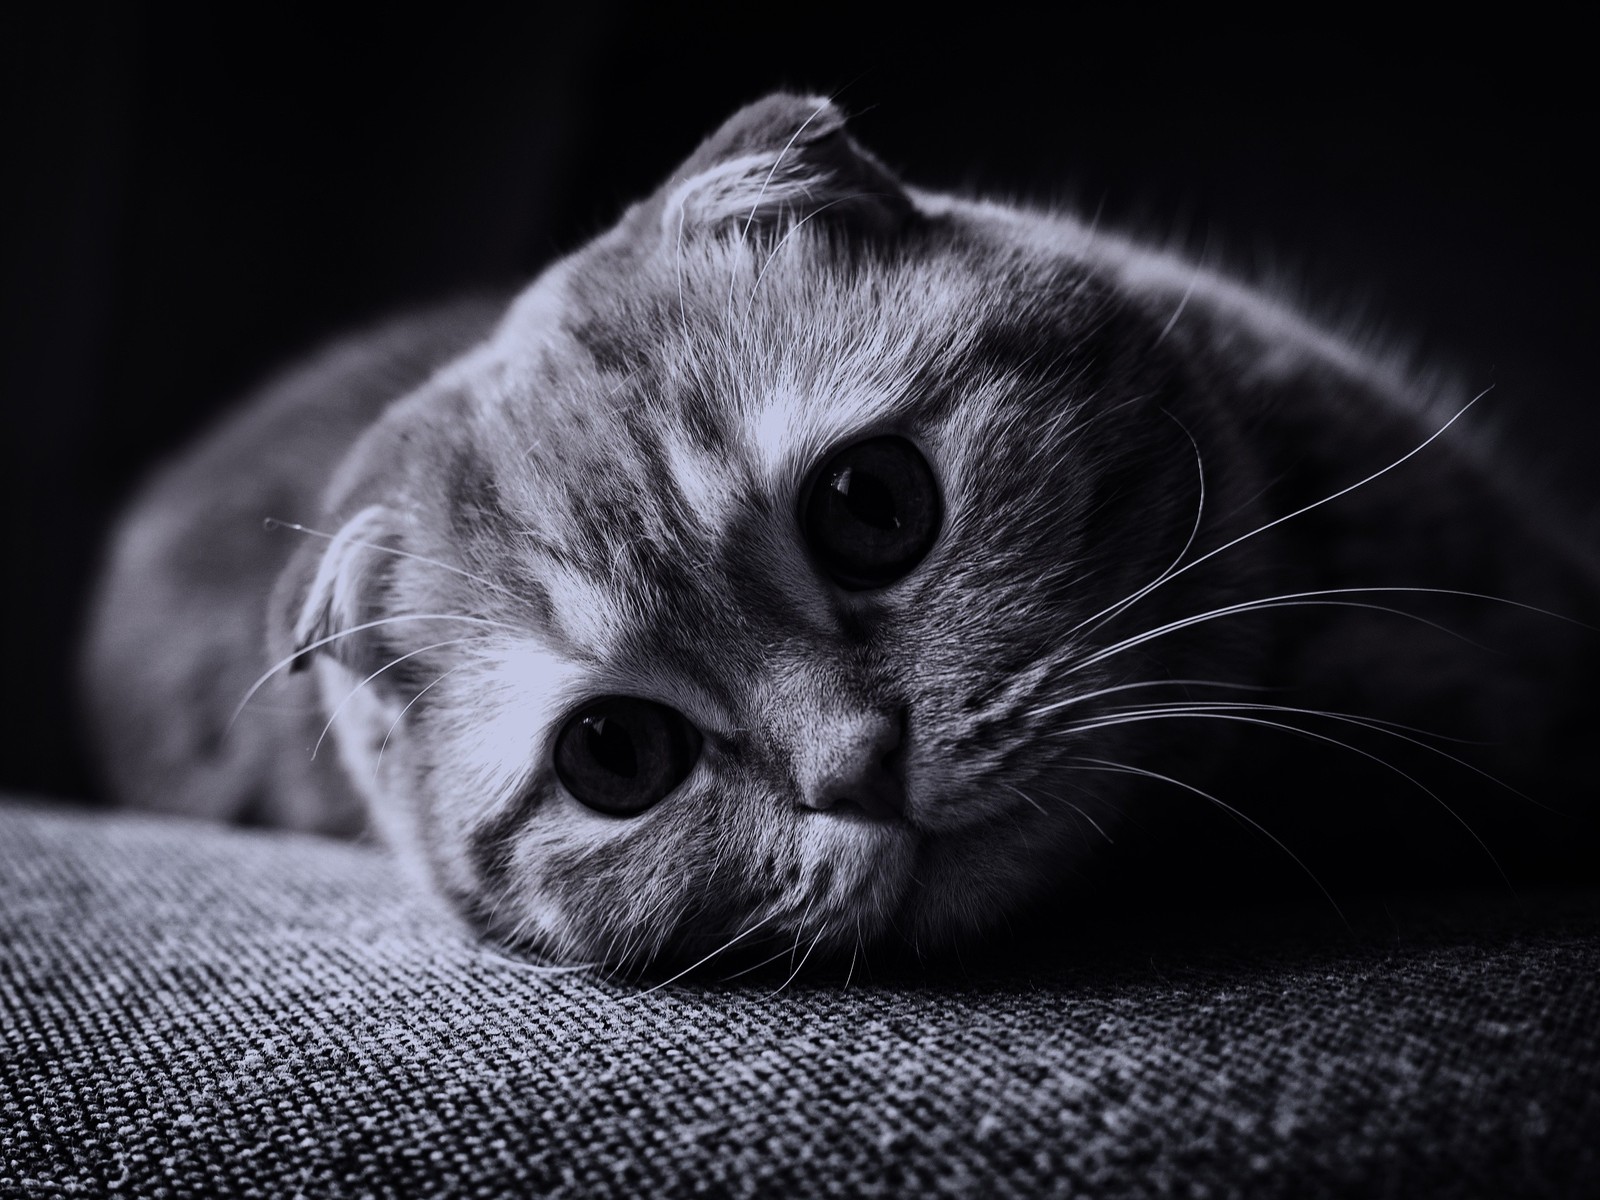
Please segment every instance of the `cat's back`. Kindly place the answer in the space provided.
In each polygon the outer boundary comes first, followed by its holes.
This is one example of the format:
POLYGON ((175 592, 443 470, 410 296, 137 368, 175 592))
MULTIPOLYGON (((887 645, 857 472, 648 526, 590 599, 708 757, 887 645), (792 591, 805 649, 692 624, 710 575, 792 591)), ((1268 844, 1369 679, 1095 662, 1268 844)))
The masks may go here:
POLYGON ((109 537, 100 585, 90 605, 82 666, 85 702, 101 777, 116 803, 227 820, 349 833, 363 826, 362 812, 330 753, 309 756, 321 725, 314 695, 303 676, 282 676, 252 702, 248 720, 231 721, 242 699, 267 668, 266 610, 275 582, 305 535, 286 525, 318 526, 323 490, 352 445, 390 405, 488 334, 505 306, 503 298, 475 298, 400 318, 339 342, 270 383, 146 480, 109 537), (306 754, 283 752, 304 743, 306 754))

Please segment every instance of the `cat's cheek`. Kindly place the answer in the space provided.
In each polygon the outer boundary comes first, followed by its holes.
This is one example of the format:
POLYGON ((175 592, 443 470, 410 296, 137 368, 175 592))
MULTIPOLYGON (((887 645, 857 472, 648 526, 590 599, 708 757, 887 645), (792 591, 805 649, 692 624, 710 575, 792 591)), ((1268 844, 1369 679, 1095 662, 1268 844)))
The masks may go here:
POLYGON ((989 764, 982 761, 952 765, 933 755, 908 756, 905 768, 909 818, 914 828, 923 833, 938 837, 948 837, 983 828, 1001 820, 1008 820, 1024 801, 1015 791, 997 786, 990 777, 989 764))
POLYGON ((988 932, 1028 898, 1047 889, 1065 862, 1059 855, 1040 854, 1041 843, 1049 843, 1052 838, 1028 839, 1026 831, 1012 825, 1002 827, 1012 832, 968 830, 954 836, 928 840, 915 865, 916 888, 908 898, 900 927, 916 943, 948 944, 988 932))
POLYGON ((404 765, 404 757, 393 738, 401 716, 401 705, 381 689, 363 686, 363 677, 329 656, 319 656, 314 665, 322 712, 330 713, 319 742, 308 751, 315 755, 336 755, 352 787, 362 799, 370 819, 386 844, 400 850, 402 857, 420 861, 421 855, 414 844, 418 835, 413 822, 406 818, 410 806, 405 800, 412 780, 404 765))
POLYGON ((646 960, 671 939, 676 921, 694 890, 696 867, 669 853, 660 857, 678 862, 678 869, 641 869, 654 857, 648 852, 650 840, 673 841, 664 829, 653 828, 649 816, 626 823, 592 813, 564 795, 551 794, 494 856, 503 864, 479 883, 492 911, 493 933, 568 962, 621 962, 635 956, 646 960))

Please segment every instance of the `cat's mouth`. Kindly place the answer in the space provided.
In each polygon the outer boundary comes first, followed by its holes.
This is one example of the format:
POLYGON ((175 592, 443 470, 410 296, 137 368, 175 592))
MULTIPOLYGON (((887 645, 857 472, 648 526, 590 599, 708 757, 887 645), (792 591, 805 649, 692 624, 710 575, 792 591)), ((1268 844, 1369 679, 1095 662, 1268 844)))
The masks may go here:
POLYGON ((745 919, 752 925, 764 925, 776 938, 816 945, 820 953, 879 940, 891 930, 915 884, 915 874, 924 838, 903 815, 881 820, 862 813, 827 813, 808 823, 785 885, 778 894, 762 898, 745 919))
POLYGON ((1016 809, 1028 807, 1031 802, 1024 792, 978 778, 963 770, 953 768, 936 753, 910 745, 906 750, 900 768, 905 800, 901 820, 923 838, 940 838, 965 835, 998 819, 1014 817, 1016 809))
MULTIPOLYGON (((905 811, 886 821, 850 813, 833 820, 832 870, 820 872, 824 885, 794 894, 782 938, 848 956, 867 949, 900 946, 919 957, 984 933, 1014 907, 1018 896, 1038 891, 1069 848, 1054 844, 1054 853, 1039 854, 1042 846, 1051 841, 1035 819, 1039 807, 1018 791, 1000 785, 920 787, 913 755, 908 761, 905 811)), ((922 779, 938 775, 924 763, 922 779)))

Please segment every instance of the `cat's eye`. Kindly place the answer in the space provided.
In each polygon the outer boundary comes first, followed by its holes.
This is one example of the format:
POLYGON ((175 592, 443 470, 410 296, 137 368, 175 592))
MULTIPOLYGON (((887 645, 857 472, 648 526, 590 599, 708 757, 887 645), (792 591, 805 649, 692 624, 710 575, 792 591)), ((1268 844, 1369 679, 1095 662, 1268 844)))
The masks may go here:
POLYGON ((628 816, 643 812, 670 794, 686 778, 699 756, 702 740, 698 730, 682 715, 669 707, 640 698, 617 696, 594 701, 571 717, 559 733, 553 755, 556 774, 569 793, 586 806, 609 815, 628 816))
POLYGON ((879 436, 850 445, 828 458, 813 477, 802 502, 801 525, 814 557, 838 585, 851 591, 883 587, 905 576, 925 557, 938 535, 943 514, 937 482, 927 461, 912 443, 898 436, 879 436))

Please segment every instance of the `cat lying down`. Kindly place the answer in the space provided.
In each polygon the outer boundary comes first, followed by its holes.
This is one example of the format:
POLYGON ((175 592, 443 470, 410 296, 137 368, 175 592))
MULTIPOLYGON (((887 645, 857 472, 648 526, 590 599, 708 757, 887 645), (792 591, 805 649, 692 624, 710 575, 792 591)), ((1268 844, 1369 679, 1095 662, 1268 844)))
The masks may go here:
POLYGON ((1261 845, 1315 894, 1330 860, 1424 878, 1441 863, 1493 875, 1543 804, 1593 792, 1582 694, 1600 672, 1600 554, 1520 491, 1469 427, 1475 397, 1335 335, 1238 282, 1058 214, 915 190, 855 143, 832 103, 779 94, 737 113, 651 196, 509 301, 478 300, 399 321, 346 342, 267 390, 153 480, 116 533, 85 654, 88 706, 110 789, 129 805, 332 832, 374 828, 485 934, 563 961, 631 969, 769 946, 823 960, 889 946, 950 947, 1163 840, 1204 877, 1229 843, 1261 845))

